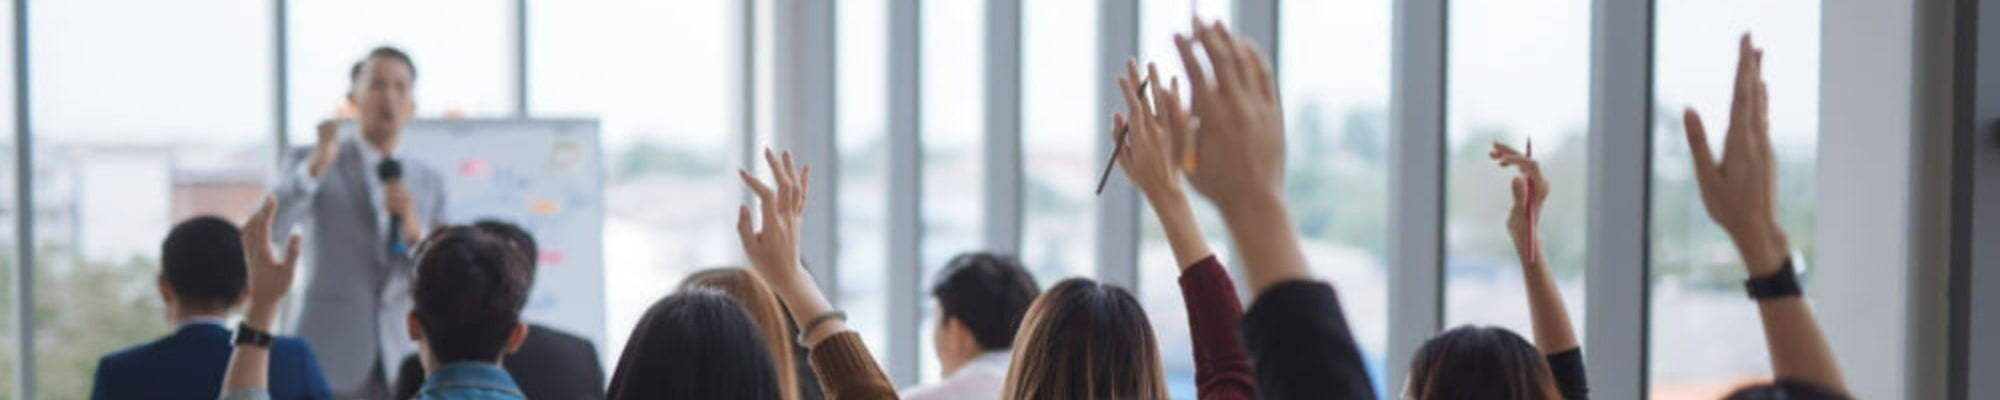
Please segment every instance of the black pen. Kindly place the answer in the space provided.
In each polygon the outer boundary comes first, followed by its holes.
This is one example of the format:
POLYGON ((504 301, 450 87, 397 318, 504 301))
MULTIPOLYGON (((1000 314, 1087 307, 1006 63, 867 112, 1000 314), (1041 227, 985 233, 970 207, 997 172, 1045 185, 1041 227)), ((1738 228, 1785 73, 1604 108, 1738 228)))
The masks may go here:
MULTIPOLYGON (((1118 157, 1122 152, 1126 138, 1129 133, 1129 127, 1132 122, 1129 117, 1125 124, 1119 128, 1114 141, 1114 151, 1107 161, 1107 165, 1101 175, 1100 180, 1096 188, 1096 195, 1101 195, 1118 157)), ((1146 89, 1151 80, 1141 81, 1135 92, 1142 103, 1147 102, 1146 89)))

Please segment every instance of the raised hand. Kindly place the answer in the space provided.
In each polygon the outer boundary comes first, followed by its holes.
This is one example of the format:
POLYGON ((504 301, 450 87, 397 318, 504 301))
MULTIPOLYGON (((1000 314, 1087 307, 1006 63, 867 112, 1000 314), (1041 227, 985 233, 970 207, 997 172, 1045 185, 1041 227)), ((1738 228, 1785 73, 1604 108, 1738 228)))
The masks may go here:
POLYGON ((1124 140, 1127 151, 1119 153, 1118 163, 1129 179, 1152 201, 1159 202, 1164 197, 1183 197, 1181 186, 1182 171, 1178 163, 1174 138, 1182 133, 1187 124, 1188 114, 1171 103, 1178 95, 1178 81, 1173 82, 1171 89, 1161 89, 1156 68, 1149 63, 1147 75, 1142 81, 1135 61, 1127 60, 1127 75, 1116 78, 1128 108, 1128 114, 1113 116, 1112 140, 1124 140), (1141 90, 1150 91, 1154 101, 1150 105, 1141 95, 1141 90), (1127 131, 1123 138, 1117 136, 1120 130, 1127 131))
POLYGON ((1270 72, 1254 44, 1234 37, 1219 22, 1205 27, 1197 17, 1194 21, 1193 38, 1176 35, 1175 41, 1187 72, 1192 94, 1192 113, 1199 120, 1189 148, 1194 159, 1187 167, 1190 181, 1196 190, 1214 201, 1226 214, 1235 209, 1262 207, 1258 202, 1280 200, 1284 163, 1284 131, 1281 112, 1270 72), (1196 57, 1196 43, 1209 59, 1209 68, 1203 69, 1196 57))
POLYGON ((300 252, 301 240, 299 235, 293 234, 288 237, 282 259, 275 254, 269 242, 272 218, 277 206, 275 198, 267 196, 261 206, 245 223, 241 232, 243 249, 246 262, 250 306, 244 322, 268 331, 278 302, 290 289, 300 252))
POLYGON ((1713 157, 1707 141, 1705 127, 1699 114, 1691 107, 1685 111, 1685 130, 1693 158, 1695 173, 1708 214, 1735 240, 1752 275, 1759 276, 1776 270, 1784 258, 1788 245, 1775 216, 1775 158, 1770 145, 1767 86, 1761 77, 1762 50, 1754 47, 1749 34, 1741 38, 1730 120, 1724 143, 1724 154, 1719 164, 1713 157))
POLYGON ((317 126, 317 140, 310 159, 310 174, 317 178, 331 162, 336 159, 339 151, 338 138, 338 130, 339 119, 328 119, 320 122, 317 126))
POLYGON ((749 205, 739 207, 738 230, 746 253, 754 267, 769 278, 791 278, 799 271, 798 226, 802 221, 809 178, 809 167, 794 170, 792 157, 789 151, 783 153, 782 160, 769 149, 764 149, 764 156, 774 174, 775 190, 746 171, 739 170, 739 175, 758 198, 761 217, 761 230, 753 229, 749 205))
POLYGON ((1497 161, 1501 167, 1516 167, 1520 174, 1511 181, 1513 201, 1507 222, 1507 227, 1517 249, 1517 253, 1525 264, 1540 261, 1539 238, 1535 229, 1551 188, 1540 170, 1538 161, 1532 158, 1533 143, 1529 142, 1526 155, 1505 144, 1495 142, 1489 154, 1490 158, 1497 161))

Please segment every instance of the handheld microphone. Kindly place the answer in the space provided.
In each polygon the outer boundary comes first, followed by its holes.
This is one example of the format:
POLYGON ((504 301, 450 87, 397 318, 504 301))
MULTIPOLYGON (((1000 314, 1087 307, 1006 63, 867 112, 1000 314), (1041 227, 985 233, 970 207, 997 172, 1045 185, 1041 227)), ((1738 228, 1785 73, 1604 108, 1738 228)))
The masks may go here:
MULTIPOLYGON (((391 158, 386 158, 377 165, 377 174, 384 186, 399 183, 403 175, 403 169, 401 164, 398 160, 391 158)), ((392 252, 400 254, 408 247, 402 240, 402 235, 398 234, 402 225, 402 216, 397 211, 392 209, 389 216, 389 222, 390 232, 388 245, 392 252)))

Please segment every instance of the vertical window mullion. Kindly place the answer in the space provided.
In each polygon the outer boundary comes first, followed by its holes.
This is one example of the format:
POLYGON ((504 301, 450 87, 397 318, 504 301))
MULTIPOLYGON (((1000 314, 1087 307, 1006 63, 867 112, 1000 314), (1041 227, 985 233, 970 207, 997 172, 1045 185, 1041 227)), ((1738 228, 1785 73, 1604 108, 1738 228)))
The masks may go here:
POLYGON ((887 287, 894 288, 889 295, 889 343, 897 348, 891 350, 888 374, 893 381, 905 384, 917 382, 919 376, 920 332, 921 276, 923 271, 920 260, 921 210, 921 75, 921 0, 889 0, 888 33, 888 101, 889 169, 889 244, 887 252, 890 261, 887 287))
POLYGON ((1651 105, 1652 5, 1650 1, 1593 0, 1589 156, 1590 172, 1586 283, 1587 365, 1591 372, 1593 391, 1609 398, 1643 398, 1646 392, 1648 330, 1649 193, 1651 105))
POLYGON ((1404 380, 1404 369, 1394 367, 1405 365, 1422 342, 1440 329, 1442 316, 1442 281, 1444 172, 1443 167, 1447 0, 1402 0, 1394 4, 1391 99, 1391 142, 1390 216, 1395 223, 1390 224, 1390 295, 1389 322, 1388 385, 1397 385, 1404 380))
MULTIPOLYGON (((1137 262, 1139 199, 1137 191, 1122 174, 1112 173, 1102 194, 1096 198, 1097 238, 1097 276, 1100 281, 1136 289, 1138 282, 1137 262)), ((1124 109, 1123 98, 1111 77, 1123 75, 1125 60, 1139 54, 1139 3, 1135 0, 1105 0, 1099 2, 1098 60, 1097 66, 1101 79, 1096 91, 1098 102, 1098 115, 1107 115, 1124 109)), ((1109 136, 1095 135, 1096 154, 1108 155, 1113 149, 1109 136)), ((1096 158, 1093 165, 1105 163, 1104 159, 1096 158)))
POLYGON ((985 112, 984 181, 985 201, 983 242, 988 250, 1005 254, 1019 254, 1021 250, 1023 200, 1021 115, 1022 0, 986 0, 984 47, 985 53, 985 112))

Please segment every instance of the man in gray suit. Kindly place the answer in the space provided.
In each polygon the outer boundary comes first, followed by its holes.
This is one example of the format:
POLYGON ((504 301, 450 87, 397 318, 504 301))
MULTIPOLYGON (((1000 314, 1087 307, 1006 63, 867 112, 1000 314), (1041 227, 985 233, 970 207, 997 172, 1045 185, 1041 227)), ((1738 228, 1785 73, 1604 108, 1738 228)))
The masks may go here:
POLYGON ((431 227, 442 225, 445 199, 442 175, 426 166, 396 160, 400 131, 413 118, 414 102, 411 92, 416 73, 409 56, 393 47, 376 48, 351 69, 348 105, 356 111, 360 137, 341 135, 336 120, 320 123, 315 147, 292 152, 273 187, 279 204, 272 234, 276 243, 302 224, 311 262, 300 312, 294 322, 294 333, 304 338, 320 356, 327 382, 340 398, 387 398, 395 361, 417 351, 406 328, 405 316, 410 309, 409 289, 413 265, 411 249, 431 227))

